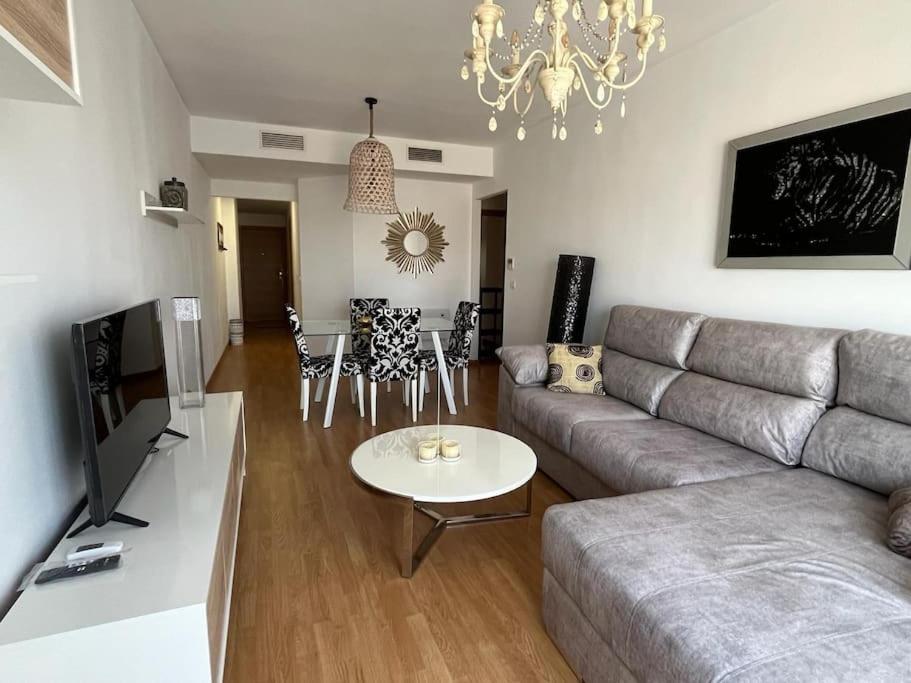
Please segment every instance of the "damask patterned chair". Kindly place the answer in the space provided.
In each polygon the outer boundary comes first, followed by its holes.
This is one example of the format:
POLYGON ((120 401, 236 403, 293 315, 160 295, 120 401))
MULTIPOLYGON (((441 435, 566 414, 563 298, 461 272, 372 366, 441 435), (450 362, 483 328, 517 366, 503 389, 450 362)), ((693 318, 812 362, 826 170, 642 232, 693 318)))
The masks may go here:
POLYGON ((371 424, 376 427, 376 387, 378 382, 400 381, 409 383, 413 421, 417 422, 417 381, 419 372, 420 308, 381 308, 373 314, 369 361, 366 368, 370 384, 371 424))
MULTIPOLYGON (((380 309, 389 307, 389 299, 382 297, 377 298, 353 298, 349 299, 350 309, 350 321, 352 330, 351 341, 352 353, 365 363, 369 360, 370 348, 370 336, 366 334, 357 334, 353 332, 360 326, 359 319, 368 317, 372 319, 373 315, 380 309)), ((391 383, 387 383, 387 392, 391 391, 391 383)))
MULTIPOLYGON (((302 331, 298 314, 292 306, 285 304, 285 311, 295 344, 298 356, 301 379, 301 385, 300 408, 303 413, 303 422, 309 421, 309 393, 311 379, 325 379, 331 375, 334 361, 333 355, 311 356, 306 339, 302 331)), ((357 393, 360 416, 364 418, 364 384, 363 379, 364 363, 351 354, 343 354, 340 370, 340 377, 356 378, 357 386, 357 393)))
MULTIPOLYGON (((444 351, 444 357, 450 376, 450 383, 454 391, 454 370, 462 369, 463 398, 465 406, 469 405, 468 377, 471 346, 474 331, 478 323, 480 304, 462 300, 458 305, 457 311, 453 320, 454 331, 450 334, 448 350, 444 351)), ((423 410, 423 398, 427 372, 438 371, 438 362, 434 350, 421 351, 419 358, 420 366, 420 409, 423 410)))

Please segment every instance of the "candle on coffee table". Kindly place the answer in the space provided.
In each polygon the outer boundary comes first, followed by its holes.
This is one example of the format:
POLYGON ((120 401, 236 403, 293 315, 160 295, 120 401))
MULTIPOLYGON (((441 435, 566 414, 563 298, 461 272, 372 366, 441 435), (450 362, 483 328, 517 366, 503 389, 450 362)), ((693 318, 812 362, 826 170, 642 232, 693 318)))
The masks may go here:
POLYGON ((460 445, 458 441, 452 440, 444 440, 441 444, 441 453, 444 460, 458 460, 461 456, 460 445))
POLYGON ((438 443, 434 440, 430 440, 426 441, 423 441, 418 444, 418 454, 420 462, 432 462, 437 458, 438 452, 438 443))

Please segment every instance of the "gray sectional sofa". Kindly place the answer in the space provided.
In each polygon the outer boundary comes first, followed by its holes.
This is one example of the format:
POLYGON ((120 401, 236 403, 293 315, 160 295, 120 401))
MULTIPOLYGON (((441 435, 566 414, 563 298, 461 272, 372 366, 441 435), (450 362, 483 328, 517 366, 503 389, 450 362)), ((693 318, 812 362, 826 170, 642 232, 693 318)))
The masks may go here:
POLYGON ((540 468, 581 501, 549 508, 543 520, 544 618, 546 628, 578 676, 586 681, 705 681, 906 680, 911 678, 911 560, 892 552, 885 544, 888 493, 911 484, 911 338, 868 331, 852 332, 710 318, 704 315, 621 305, 612 310, 603 348, 604 397, 547 392, 547 356, 543 345, 501 348, 499 428, 527 442, 537 452, 540 468))

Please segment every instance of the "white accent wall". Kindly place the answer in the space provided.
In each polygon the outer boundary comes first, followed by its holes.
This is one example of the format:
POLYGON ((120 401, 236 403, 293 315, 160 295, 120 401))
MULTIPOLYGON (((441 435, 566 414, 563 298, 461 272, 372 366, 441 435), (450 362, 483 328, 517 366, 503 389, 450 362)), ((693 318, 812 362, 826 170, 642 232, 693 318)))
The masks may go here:
POLYGON ((347 317, 349 297, 388 297, 393 306, 417 306, 425 308, 448 308, 452 313, 459 301, 471 297, 470 273, 473 249, 471 229, 472 187, 468 183, 396 178, 396 202, 404 213, 418 207, 424 212, 433 212, 437 221, 445 226, 445 239, 450 243, 443 251, 444 262, 437 265, 433 274, 425 273, 416 278, 397 272, 397 268, 386 260, 387 250, 381 242, 386 236, 386 224, 396 217, 350 213, 341 209, 347 196, 347 176, 313 177, 298 180, 298 206, 300 230, 301 294, 303 316, 315 319, 347 317))
MULTIPOLYGON (((84 493, 80 433, 71 375, 70 325, 72 321, 153 298, 162 299, 167 360, 173 379, 176 363, 170 297, 195 294, 202 298, 206 376, 210 375, 228 340, 223 262, 217 250, 208 176, 190 154, 189 115, 131 2, 81 0, 74 5, 84 106, 62 106, 0 99, 0 317, 0 429, 0 535, 5 549, 0 554, 0 613, 24 573, 58 537, 71 510, 84 493), (139 190, 157 194, 159 181, 173 175, 188 181, 192 212, 207 219, 205 225, 175 227, 140 215, 139 190)), ((143 510, 123 510, 143 518, 143 510)))
MULTIPOLYGON (((911 91, 911 41, 900 27, 911 24, 911 4, 906 0, 885 0, 865 5, 862 12, 849 0, 781 0, 746 20, 659 63, 628 96, 628 118, 621 120, 614 105, 604 119, 605 134, 593 135, 594 114, 588 105, 571 109, 568 141, 551 141, 549 119, 529 129, 527 139, 519 144, 504 119, 500 125, 501 144, 495 152, 495 180, 476 184, 475 199, 509 189, 507 256, 517 258, 517 270, 506 274, 518 287, 506 290, 505 342, 510 344, 541 341, 546 333, 558 253, 584 254, 597 258, 586 336, 589 341, 601 340, 610 305, 630 303, 699 311, 714 315, 809 325, 878 329, 911 335, 911 271, 810 271, 717 269, 714 264, 726 143, 732 139, 911 91)), ((673 25, 668 33, 673 48, 673 25)))

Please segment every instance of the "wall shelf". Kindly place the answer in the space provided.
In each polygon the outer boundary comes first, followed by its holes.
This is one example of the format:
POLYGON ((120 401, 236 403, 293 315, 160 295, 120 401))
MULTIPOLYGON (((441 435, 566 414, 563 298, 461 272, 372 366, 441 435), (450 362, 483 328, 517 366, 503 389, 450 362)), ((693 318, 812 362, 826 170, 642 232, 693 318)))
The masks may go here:
POLYGON ((153 217, 164 221, 175 227, 186 224, 202 224, 204 221, 184 209, 175 207, 162 207, 158 198, 144 191, 140 191, 141 215, 145 217, 153 217))
MULTIPOLYGON (((82 106, 82 100, 79 90, 74 41, 71 3, 66 4, 66 24, 62 29, 62 35, 52 35, 45 31, 27 35, 30 29, 45 29, 59 17, 48 15, 47 3, 35 3, 30 8, 26 2, 26 8, 34 24, 10 26, 0 24, 0 97, 5 98, 82 106), (58 74, 24 43, 41 48, 65 52, 63 70, 58 74)), ((9 8, 0 8, 4 22, 10 22, 9 8)))

